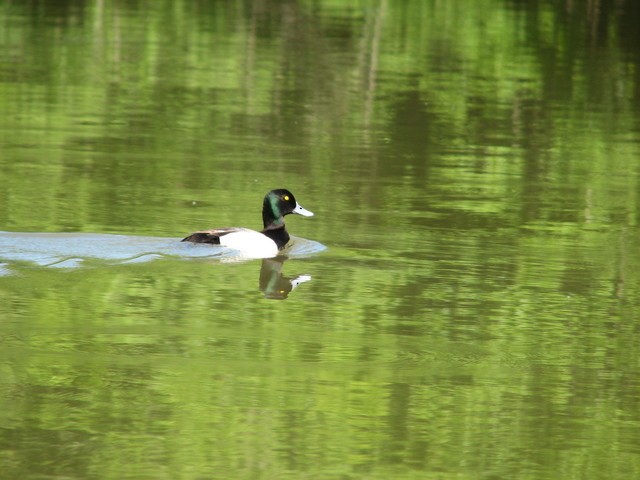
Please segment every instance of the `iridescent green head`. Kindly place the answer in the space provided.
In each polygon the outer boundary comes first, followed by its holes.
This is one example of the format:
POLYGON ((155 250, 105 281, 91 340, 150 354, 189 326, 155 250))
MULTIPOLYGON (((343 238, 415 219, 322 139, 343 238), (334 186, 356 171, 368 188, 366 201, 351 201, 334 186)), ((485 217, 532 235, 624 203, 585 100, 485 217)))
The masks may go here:
POLYGON ((293 213, 305 216, 313 216, 313 213, 305 209, 297 203, 296 199, 290 191, 285 189, 278 189, 270 191, 265 197, 263 204, 263 212, 262 212, 264 228, 276 228, 284 225, 284 216, 293 213))

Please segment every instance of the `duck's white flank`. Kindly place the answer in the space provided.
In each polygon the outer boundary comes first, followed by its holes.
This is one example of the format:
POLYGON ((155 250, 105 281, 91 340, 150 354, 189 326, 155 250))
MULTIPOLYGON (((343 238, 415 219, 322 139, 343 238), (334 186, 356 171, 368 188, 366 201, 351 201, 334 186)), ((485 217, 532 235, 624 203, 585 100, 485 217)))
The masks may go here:
POLYGON ((250 229, 240 228, 238 230, 220 237, 220 245, 239 251, 244 258, 269 258, 277 256, 279 252, 275 242, 263 234, 259 232, 250 229))

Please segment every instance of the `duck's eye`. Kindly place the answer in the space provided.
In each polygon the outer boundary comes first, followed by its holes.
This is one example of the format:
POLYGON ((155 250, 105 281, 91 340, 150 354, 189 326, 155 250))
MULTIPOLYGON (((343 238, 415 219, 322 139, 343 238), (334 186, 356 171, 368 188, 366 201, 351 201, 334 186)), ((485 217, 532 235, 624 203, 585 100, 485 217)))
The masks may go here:
POLYGON ((289 201, 290 197, 288 195, 284 195, 283 198, 285 201, 289 201))

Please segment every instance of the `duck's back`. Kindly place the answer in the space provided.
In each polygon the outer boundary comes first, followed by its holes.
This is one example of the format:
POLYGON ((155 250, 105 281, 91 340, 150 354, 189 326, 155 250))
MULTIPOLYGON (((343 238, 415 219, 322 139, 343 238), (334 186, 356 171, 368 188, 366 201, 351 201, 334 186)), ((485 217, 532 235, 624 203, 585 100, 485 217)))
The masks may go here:
POLYGON ((229 228, 222 228, 207 230, 199 231, 195 232, 188 236, 182 239, 183 242, 204 243, 220 245, 220 238, 224 236, 239 230, 245 230, 240 228, 231 227, 229 228))

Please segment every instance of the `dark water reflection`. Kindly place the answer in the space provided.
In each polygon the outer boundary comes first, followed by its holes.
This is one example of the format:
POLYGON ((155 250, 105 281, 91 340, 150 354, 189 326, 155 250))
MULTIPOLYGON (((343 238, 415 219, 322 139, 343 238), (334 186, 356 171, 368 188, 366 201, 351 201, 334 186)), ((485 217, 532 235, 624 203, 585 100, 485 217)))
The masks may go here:
POLYGON ((0 325, 0 477, 131 478, 636 478, 640 476, 638 308, 640 304, 638 209, 640 142, 638 5, 627 1, 573 2, 380 2, 370 4, 325 2, 16 2, 0 6, 0 228, 0 325), (235 225, 259 229, 263 193, 278 187, 289 187, 317 216, 286 224, 294 235, 329 247, 285 260, 234 262, 200 249, 185 250, 172 240, 201 228, 235 225))

